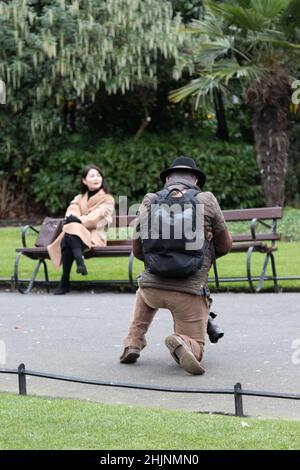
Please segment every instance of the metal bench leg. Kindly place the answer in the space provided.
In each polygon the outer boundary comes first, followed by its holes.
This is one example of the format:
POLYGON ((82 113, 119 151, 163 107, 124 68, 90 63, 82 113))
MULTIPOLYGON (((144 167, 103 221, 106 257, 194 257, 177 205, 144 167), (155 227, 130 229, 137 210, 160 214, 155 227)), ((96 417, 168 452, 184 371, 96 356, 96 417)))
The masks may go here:
POLYGON ((250 290, 251 288, 252 292, 255 292, 255 287, 252 281, 251 270, 251 257, 254 250, 254 247, 249 247, 247 254, 247 276, 250 287, 250 290))
POLYGON ((45 260, 42 260, 42 262, 44 269, 45 280, 47 292, 48 293, 50 292, 49 285, 49 279, 47 265, 45 260))
POLYGON ((21 288, 19 284, 18 273, 19 264, 20 258, 22 254, 23 253, 18 253, 15 258, 14 269, 14 279, 15 287, 20 293, 24 293, 24 292, 21 288))
POLYGON ((251 258, 252 254, 255 249, 254 247, 250 247, 248 250, 247 259, 247 274, 248 280, 250 287, 253 292, 260 292, 263 287, 264 282, 265 280, 267 268, 269 260, 270 259, 271 259, 272 271, 273 275, 274 289, 277 293, 278 291, 277 276, 275 264, 275 260, 273 254, 274 253, 268 252, 270 253, 266 253, 262 270, 259 280, 258 286, 256 289, 255 287, 252 280, 251 271, 251 258))
POLYGON ((274 286, 274 290, 275 292, 279 292, 277 280, 277 275, 275 263, 275 259, 273 253, 270 253, 271 264, 272 268, 273 278, 274 286))
POLYGON ((258 286, 256 290, 256 292, 260 292, 263 286, 265 278, 265 276, 268 264, 269 258, 269 253, 267 253, 265 257, 265 258, 261 275, 260 274, 260 278, 258 286))
POLYGON ((41 264, 44 261, 39 259, 34 270, 31 278, 29 282, 28 286, 26 290, 21 289, 20 281, 18 275, 19 263, 22 253, 20 253, 16 256, 15 260, 14 271, 14 277, 15 285, 19 292, 23 294, 28 294, 32 289, 41 264))
POLYGON ((135 287, 134 284, 132 272, 133 270, 133 263, 134 257, 133 252, 130 253, 128 269, 128 273, 130 284, 133 287, 135 287))

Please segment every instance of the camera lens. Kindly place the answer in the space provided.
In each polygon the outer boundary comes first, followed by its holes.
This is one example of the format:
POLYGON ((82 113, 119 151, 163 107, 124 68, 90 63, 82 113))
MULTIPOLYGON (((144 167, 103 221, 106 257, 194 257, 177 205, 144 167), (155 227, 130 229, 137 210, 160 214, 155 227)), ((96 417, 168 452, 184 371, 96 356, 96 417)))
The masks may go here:
POLYGON ((207 328, 207 333, 209 337, 210 342, 213 343, 217 343, 219 339, 223 337, 224 335, 224 331, 212 320, 211 315, 208 319, 207 328))

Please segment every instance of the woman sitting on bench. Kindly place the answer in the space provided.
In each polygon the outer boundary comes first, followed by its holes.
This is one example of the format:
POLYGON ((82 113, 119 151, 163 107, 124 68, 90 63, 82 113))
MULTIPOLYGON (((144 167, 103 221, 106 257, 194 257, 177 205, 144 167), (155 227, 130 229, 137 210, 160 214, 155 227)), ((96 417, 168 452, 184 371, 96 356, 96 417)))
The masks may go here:
POLYGON ((49 255, 56 270, 62 263, 63 269, 62 276, 58 287, 54 293, 56 295, 62 295, 67 293, 71 287, 69 281, 71 268, 74 260, 77 266, 77 273, 84 275, 88 274, 84 261, 83 252, 95 246, 104 246, 107 242, 107 226, 112 220, 112 216, 114 209, 114 198, 108 192, 102 171, 96 165, 89 165, 83 171, 81 177, 81 193, 74 198, 67 209, 65 216, 63 231, 48 248, 49 255))

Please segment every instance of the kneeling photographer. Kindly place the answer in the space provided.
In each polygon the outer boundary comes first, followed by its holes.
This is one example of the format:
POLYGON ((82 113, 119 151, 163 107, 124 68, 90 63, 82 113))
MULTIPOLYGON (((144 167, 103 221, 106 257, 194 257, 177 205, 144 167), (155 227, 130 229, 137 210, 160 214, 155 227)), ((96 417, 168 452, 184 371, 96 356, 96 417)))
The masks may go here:
POLYGON ((165 188, 155 193, 148 193, 142 202, 136 222, 133 244, 133 254, 145 263, 145 270, 139 278, 139 284, 128 334, 124 340, 124 350, 120 358, 121 363, 134 363, 139 358, 141 351, 146 345, 146 333, 158 309, 163 308, 170 310, 174 324, 174 332, 165 338, 165 344, 176 363, 190 374, 203 374, 205 370, 201 363, 203 356, 207 329, 211 341, 216 342, 222 336, 222 332, 209 316, 210 306, 212 302, 207 285, 209 271, 213 260, 211 247, 213 242, 216 257, 223 256, 231 250, 232 240, 225 223, 223 215, 215 196, 209 192, 201 192, 206 180, 205 174, 196 165, 195 161, 188 157, 177 157, 171 167, 162 171, 160 176, 165 188), (200 234, 201 243, 198 243, 200 234))

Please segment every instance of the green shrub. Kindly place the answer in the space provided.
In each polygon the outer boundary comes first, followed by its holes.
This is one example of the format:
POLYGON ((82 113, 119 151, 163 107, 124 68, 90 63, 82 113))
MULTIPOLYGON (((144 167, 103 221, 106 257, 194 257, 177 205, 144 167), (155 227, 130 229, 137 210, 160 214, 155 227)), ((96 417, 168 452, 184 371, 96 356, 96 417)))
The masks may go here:
POLYGON ((299 207, 300 203, 300 161, 299 157, 300 151, 300 141, 299 137, 300 131, 300 117, 298 116, 292 124, 290 132, 290 144, 289 149, 288 170, 286 180, 286 198, 288 202, 293 204, 299 207))
POLYGON ((56 149, 48 157, 41 169, 34 176, 33 194, 38 202, 42 202, 50 213, 54 214, 64 210, 70 199, 79 189, 79 175, 84 165, 93 162, 102 168, 107 179, 111 193, 117 198, 121 195, 127 195, 130 204, 139 202, 145 193, 159 190, 161 186, 159 175, 161 170, 171 165, 172 160, 178 155, 188 155, 195 159, 200 168, 207 174, 207 181, 205 189, 214 193, 218 199, 222 208, 256 207, 264 204, 264 200, 253 147, 246 144, 222 142, 191 131, 182 131, 159 135, 146 133, 136 142, 130 137, 116 136, 102 139, 98 142, 89 143, 83 138, 75 137, 75 141, 70 141, 65 149, 56 149))

